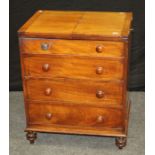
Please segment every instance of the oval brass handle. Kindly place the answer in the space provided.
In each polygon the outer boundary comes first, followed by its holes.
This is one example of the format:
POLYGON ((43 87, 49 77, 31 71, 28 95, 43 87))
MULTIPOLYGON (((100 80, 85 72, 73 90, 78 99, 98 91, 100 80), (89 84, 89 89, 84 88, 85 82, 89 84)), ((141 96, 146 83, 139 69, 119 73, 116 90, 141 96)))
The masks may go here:
POLYGON ((96 48, 96 50, 98 53, 102 53, 104 49, 104 46, 102 45, 98 45, 96 48))
POLYGON ((97 67, 96 70, 96 74, 102 74, 103 72, 103 67, 97 67))
POLYGON ((104 121, 104 116, 101 115, 97 117, 97 122, 100 123, 104 121))
POLYGON ((52 113, 48 113, 45 115, 46 119, 50 120, 52 117, 52 113))
POLYGON ((52 89, 51 88, 47 88, 45 91, 45 95, 47 96, 51 95, 52 91, 52 89))
POLYGON ((49 64, 45 64, 42 66, 42 70, 46 72, 49 71, 50 67, 50 65, 49 64))
POLYGON ((41 45, 41 49, 44 50, 48 50, 49 46, 49 44, 47 43, 42 43, 41 45))
POLYGON ((104 96, 104 92, 102 90, 98 90, 96 93, 96 96, 99 98, 103 98, 104 96))

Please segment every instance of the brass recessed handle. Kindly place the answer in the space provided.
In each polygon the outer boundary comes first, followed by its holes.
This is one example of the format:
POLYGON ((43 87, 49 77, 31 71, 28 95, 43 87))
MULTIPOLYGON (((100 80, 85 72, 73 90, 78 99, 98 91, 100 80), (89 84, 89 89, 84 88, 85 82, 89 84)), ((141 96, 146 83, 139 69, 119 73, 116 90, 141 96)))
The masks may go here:
POLYGON ((46 116, 46 119, 50 120, 52 117, 52 113, 46 113, 45 118, 46 116))
POLYGON ((104 116, 101 115, 97 117, 97 122, 100 123, 104 121, 104 116))
POLYGON ((104 46, 102 45, 98 45, 97 47, 96 45, 96 50, 98 53, 102 53, 104 49, 104 46))
POLYGON ((42 43, 41 45, 41 49, 44 50, 48 50, 49 48, 49 44, 47 43, 42 43))
POLYGON ((98 90, 96 93, 96 97, 101 98, 105 97, 104 96, 104 92, 102 90, 98 90))
POLYGON ((103 67, 97 67, 96 70, 96 74, 102 74, 103 72, 103 67))
POLYGON ((51 88, 47 88, 45 91, 45 95, 48 96, 50 96, 52 93, 52 89, 51 88))
POLYGON ((42 69, 42 70, 46 72, 49 71, 50 67, 50 65, 48 64, 43 64, 42 69))

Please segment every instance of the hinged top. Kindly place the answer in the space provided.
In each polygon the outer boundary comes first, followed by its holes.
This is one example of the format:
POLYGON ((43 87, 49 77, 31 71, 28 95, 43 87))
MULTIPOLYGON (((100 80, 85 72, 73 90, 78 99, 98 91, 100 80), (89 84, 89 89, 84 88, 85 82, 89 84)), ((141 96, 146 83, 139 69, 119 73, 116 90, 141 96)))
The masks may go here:
POLYGON ((116 39, 117 38, 127 38, 130 32, 130 28, 132 19, 132 13, 128 12, 99 12, 77 11, 44 11, 40 10, 35 13, 18 31, 20 36, 27 37, 35 37, 54 38, 75 39, 91 39, 106 40, 106 38, 116 39))

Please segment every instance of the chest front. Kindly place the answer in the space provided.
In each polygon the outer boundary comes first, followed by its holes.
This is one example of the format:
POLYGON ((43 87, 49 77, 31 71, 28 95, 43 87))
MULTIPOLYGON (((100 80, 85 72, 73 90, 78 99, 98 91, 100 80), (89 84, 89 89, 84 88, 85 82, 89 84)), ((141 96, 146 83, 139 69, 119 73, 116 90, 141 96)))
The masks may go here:
POLYGON ((129 110, 130 105, 128 101, 127 92, 129 48, 130 38, 130 30, 132 18, 132 14, 123 12, 103 12, 55 11, 42 11, 40 10, 33 15, 19 30, 19 42, 21 61, 22 74, 24 98, 25 105, 27 138, 32 144, 36 138, 38 132, 64 133, 109 136, 116 137, 116 144, 120 149, 126 145, 129 110))

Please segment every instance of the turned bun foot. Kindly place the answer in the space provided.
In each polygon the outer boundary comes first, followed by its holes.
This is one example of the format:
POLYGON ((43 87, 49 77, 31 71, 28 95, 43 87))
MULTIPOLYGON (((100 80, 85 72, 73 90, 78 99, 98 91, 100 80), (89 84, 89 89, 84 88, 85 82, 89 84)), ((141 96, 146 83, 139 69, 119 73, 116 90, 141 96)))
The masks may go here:
POLYGON ((30 132, 27 132, 26 137, 28 141, 29 139, 30 144, 34 144, 35 141, 37 137, 37 133, 32 131, 28 131, 30 132))
POLYGON ((121 149, 126 146, 127 140, 127 138, 125 137, 116 137, 115 141, 116 145, 119 149, 121 149))

